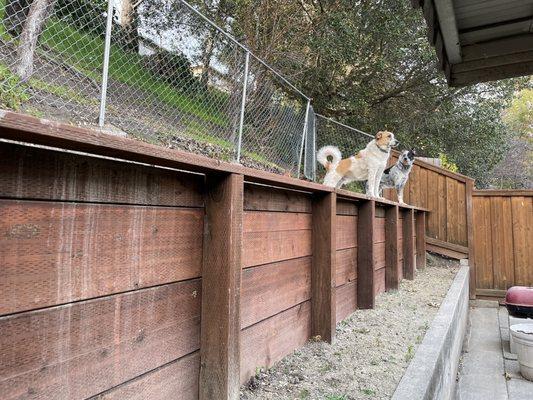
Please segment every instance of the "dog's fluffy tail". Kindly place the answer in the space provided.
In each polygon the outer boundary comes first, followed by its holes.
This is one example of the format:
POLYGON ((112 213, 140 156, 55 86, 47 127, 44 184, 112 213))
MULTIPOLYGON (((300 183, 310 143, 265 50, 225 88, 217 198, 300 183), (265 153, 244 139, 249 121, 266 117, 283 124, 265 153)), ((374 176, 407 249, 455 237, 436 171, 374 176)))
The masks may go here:
POLYGON ((341 160, 342 159, 342 155, 338 147, 332 146, 325 146, 320 148, 317 154, 317 161, 324 166, 324 167, 328 172, 332 167, 336 167, 341 160), (328 157, 332 157, 332 161, 328 161, 328 157))

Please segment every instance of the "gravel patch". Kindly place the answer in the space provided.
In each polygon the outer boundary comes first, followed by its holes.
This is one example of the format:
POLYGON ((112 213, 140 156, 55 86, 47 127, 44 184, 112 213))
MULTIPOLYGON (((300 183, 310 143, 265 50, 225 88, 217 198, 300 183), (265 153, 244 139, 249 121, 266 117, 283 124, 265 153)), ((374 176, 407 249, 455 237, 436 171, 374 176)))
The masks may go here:
POLYGON ((459 267, 458 262, 428 255, 428 267, 423 271, 418 271, 414 281, 403 280, 398 291, 384 293, 377 296, 375 310, 358 310, 347 319, 337 325, 335 344, 331 345, 321 342, 311 342, 284 359, 268 370, 261 369, 241 390, 241 400, 267 399, 271 400, 292 399, 348 400, 359 399, 389 399, 393 393, 437 311, 459 267))

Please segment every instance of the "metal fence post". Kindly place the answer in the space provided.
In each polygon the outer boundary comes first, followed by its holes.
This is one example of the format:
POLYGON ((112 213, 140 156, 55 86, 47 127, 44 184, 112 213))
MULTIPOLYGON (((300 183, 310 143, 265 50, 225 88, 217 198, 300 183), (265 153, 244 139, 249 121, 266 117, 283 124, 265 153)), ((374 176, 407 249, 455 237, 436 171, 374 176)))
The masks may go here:
POLYGON ((299 158, 297 173, 297 178, 301 177, 300 176, 300 173, 302 161, 305 139, 307 131, 309 114, 310 108, 310 104, 311 100, 309 99, 308 99, 305 116, 304 125, 302 136, 300 151, 299 158))
POLYGON ((108 0, 107 18, 104 54, 102 77, 101 95, 100 104, 100 109, 98 125, 103 128, 105 121, 105 114, 107 91, 108 78, 109 60, 110 55, 111 35, 112 28, 113 10, 113 5, 112 0, 108 0))
POLYGON ((242 138, 244 122, 245 110, 246 98, 248 81, 250 52, 246 50, 245 64, 245 68, 243 82, 243 90, 242 95, 240 115, 239 130, 237 147, 237 151, 236 162, 240 163, 241 150, 242 144, 242 138))

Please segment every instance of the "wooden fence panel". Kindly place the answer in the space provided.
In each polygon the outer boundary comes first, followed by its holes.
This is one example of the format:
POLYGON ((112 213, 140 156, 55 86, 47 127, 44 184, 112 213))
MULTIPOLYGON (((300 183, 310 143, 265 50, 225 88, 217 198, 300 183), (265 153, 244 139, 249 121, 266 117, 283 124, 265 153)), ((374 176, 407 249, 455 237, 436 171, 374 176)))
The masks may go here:
POLYGON ((473 229, 477 294, 503 296, 506 289, 514 285, 533 285, 533 253, 531 249, 533 241, 533 214, 532 209, 533 191, 473 191, 473 229))
MULTIPOLYGON (((421 161, 416 160, 411 172, 409 180, 404 191, 404 201, 415 206, 426 208, 430 211, 427 218, 426 236, 432 239, 429 250, 455 258, 468 258, 468 249, 469 243, 468 239, 469 219, 467 215, 467 203, 466 182, 472 182, 470 178, 421 161)), ((397 199, 395 191, 385 191, 385 197, 394 201, 397 199)), ((389 164, 396 163, 397 156, 393 155, 389 164)))

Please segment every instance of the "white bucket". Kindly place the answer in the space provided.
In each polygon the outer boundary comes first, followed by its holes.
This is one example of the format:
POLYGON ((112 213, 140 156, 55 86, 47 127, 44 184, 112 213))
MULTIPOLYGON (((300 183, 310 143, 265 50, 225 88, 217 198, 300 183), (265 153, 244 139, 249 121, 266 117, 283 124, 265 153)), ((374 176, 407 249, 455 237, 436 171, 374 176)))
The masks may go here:
MULTIPOLYGON (((520 318, 514 317, 509 316, 509 326, 511 326, 517 324, 533 324, 533 320, 531 319, 520 318)), ((509 335, 510 349, 510 353, 515 354, 517 354, 517 350, 516 350, 512 334, 509 335)))
POLYGON ((529 380, 533 381, 533 324, 518 324, 510 326, 510 331, 518 357, 518 362, 520 366, 520 371, 523 377, 529 380))

